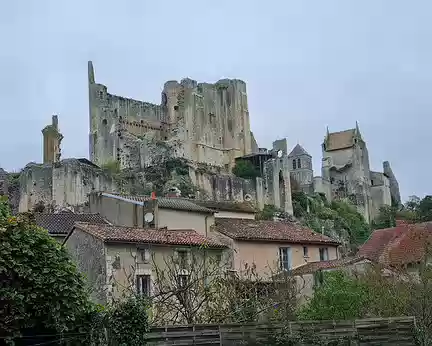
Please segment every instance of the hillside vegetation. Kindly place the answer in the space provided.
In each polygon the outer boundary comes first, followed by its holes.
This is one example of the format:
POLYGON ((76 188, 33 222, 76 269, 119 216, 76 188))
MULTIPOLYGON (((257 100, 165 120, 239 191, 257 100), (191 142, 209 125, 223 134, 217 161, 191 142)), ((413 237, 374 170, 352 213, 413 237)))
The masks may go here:
MULTIPOLYGON (((294 192, 292 196, 294 216, 301 224, 310 228, 316 232, 322 233, 340 241, 342 244, 342 251, 345 256, 356 252, 357 248, 367 240, 371 232, 371 227, 367 223, 364 218, 356 209, 353 205, 348 202, 342 201, 336 201, 328 202, 323 194, 306 195, 302 192, 294 192)), ((272 219, 275 217, 284 218, 284 213, 273 206, 267 205, 262 212, 258 214, 257 219, 272 219)))

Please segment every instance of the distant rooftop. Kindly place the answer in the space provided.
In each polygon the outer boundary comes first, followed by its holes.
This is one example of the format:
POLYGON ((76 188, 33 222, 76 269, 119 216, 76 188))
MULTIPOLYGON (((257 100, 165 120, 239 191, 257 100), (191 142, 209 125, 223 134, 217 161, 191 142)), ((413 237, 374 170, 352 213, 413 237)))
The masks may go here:
POLYGON ((215 230, 233 239, 239 240, 252 241, 284 242, 289 243, 314 244, 328 244, 339 245, 339 242, 324 235, 315 232, 310 229, 303 226, 298 223, 290 222, 255 220, 232 218, 216 218, 215 223, 215 230))
POLYGON ((303 155, 312 156, 299 144, 297 144, 293 149, 288 156, 288 157, 299 156, 303 155))
POLYGON ((71 229, 75 222, 85 222, 101 224, 108 224, 108 222, 98 214, 76 214, 72 212, 48 213, 43 212, 43 213, 34 213, 36 225, 47 230, 48 230, 49 234, 62 235, 66 235, 71 229))
POLYGON ((130 227, 125 227, 110 225, 77 222, 73 227, 79 229, 101 240, 106 243, 116 243, 120 242, 129 243, 152 244, 169 245, 209 246, 215 248, 224 248, 225 245, 213 239, 199 234, 193 230, 188 230, 146 229, 130 227))

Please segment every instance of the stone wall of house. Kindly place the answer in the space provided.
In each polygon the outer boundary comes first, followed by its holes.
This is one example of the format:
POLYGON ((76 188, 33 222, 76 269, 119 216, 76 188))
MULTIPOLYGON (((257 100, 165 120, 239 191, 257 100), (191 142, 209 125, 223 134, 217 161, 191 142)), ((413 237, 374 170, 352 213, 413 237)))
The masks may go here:
POLYGON ((75 230, 66 242, 66 247, 70 255, 77 265, 79 271, 84 274, 91 290, 91 299, 95 302, 101 304, 106 304, 108 298, 106 289, 108 284, 107 271, 107 267, 104 243, 98 239, 87 233, 83 232, 76 228, 75 230))

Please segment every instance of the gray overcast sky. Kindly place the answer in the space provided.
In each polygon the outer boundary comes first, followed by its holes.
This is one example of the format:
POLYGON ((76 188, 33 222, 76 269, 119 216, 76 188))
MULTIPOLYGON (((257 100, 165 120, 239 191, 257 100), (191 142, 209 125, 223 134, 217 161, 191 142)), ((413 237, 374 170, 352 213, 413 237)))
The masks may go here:
POLYGON ((260 147, 269 147, 274 139, 287 137, 290 147, 299 142, 313 155, 315 175, 320 174, 321 144, 327 126, 333 131, 354 127, 356 119, 368 146, 372 170, 382 170, 382 160, 389 160, 398 179, 403 197, 432 193, 429 183, 432 166, 429 151, 432 104, 432 20, 432 1, 428 0, 295 0, 220 0, 216 1, 186 0, 151 1, 147 0, 0 0, 0 96, 1 110, 0 165, 9 170, 17 170, 29 162, 42 160, 42 128, 50 122, 52 113, 58 113, 60 128, 65 137, 62 148, 64 157, 88 157, 88 126, 87 61, 93 59, 97 81, 108 86, 109 92, 159 104, 161 88, 166 80, 188 77, 201 81, 213 82, 223 77, 243 79, 247 82, 252 129, 260 147))

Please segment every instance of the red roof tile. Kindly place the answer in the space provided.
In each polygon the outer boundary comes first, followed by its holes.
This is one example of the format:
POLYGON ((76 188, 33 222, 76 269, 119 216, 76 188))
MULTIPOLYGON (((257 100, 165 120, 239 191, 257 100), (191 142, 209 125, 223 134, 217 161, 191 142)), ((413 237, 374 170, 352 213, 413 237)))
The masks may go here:
POLYGON ((376 262, 386 265, 394 266, 411 263, 420 262, 424 257, 427 246, 432 240, 432 222, 417 224, 401 224, 396 227, 374 231, 369 239, 359 250, 359 255, 367 257, 376 262))
POLYGON ((149 229, 126 227, 98 224, 93 224, 77 222, 73 228, 77 228, 98 238, 105 242, 145 243, 175 245, 180 245, 201 246, 205 245, 211 247, 226 247, 222 243, 210 238, 202 236, 193 230, 185 230, 149 229))
POLYGON ((320 244, 324 243, 329 244, 339 245, 339 242, 321 234, 313 231, 294 222, 267 221, 261 220, 259 221, 255 220, 231 218, 215 218, 215 230, 233 239, 241 240, 268 241, 311 244, 320 244))
POLYGON ((327 270, 339 268, 347 266, 363 261, 368 259, 361 257, 351 257, 349 258, 339 259, 323 261, 310 262, 293 269, 291 272, 294 275, 298 275, 309 274, 314 273, 320 270, 327 270))

